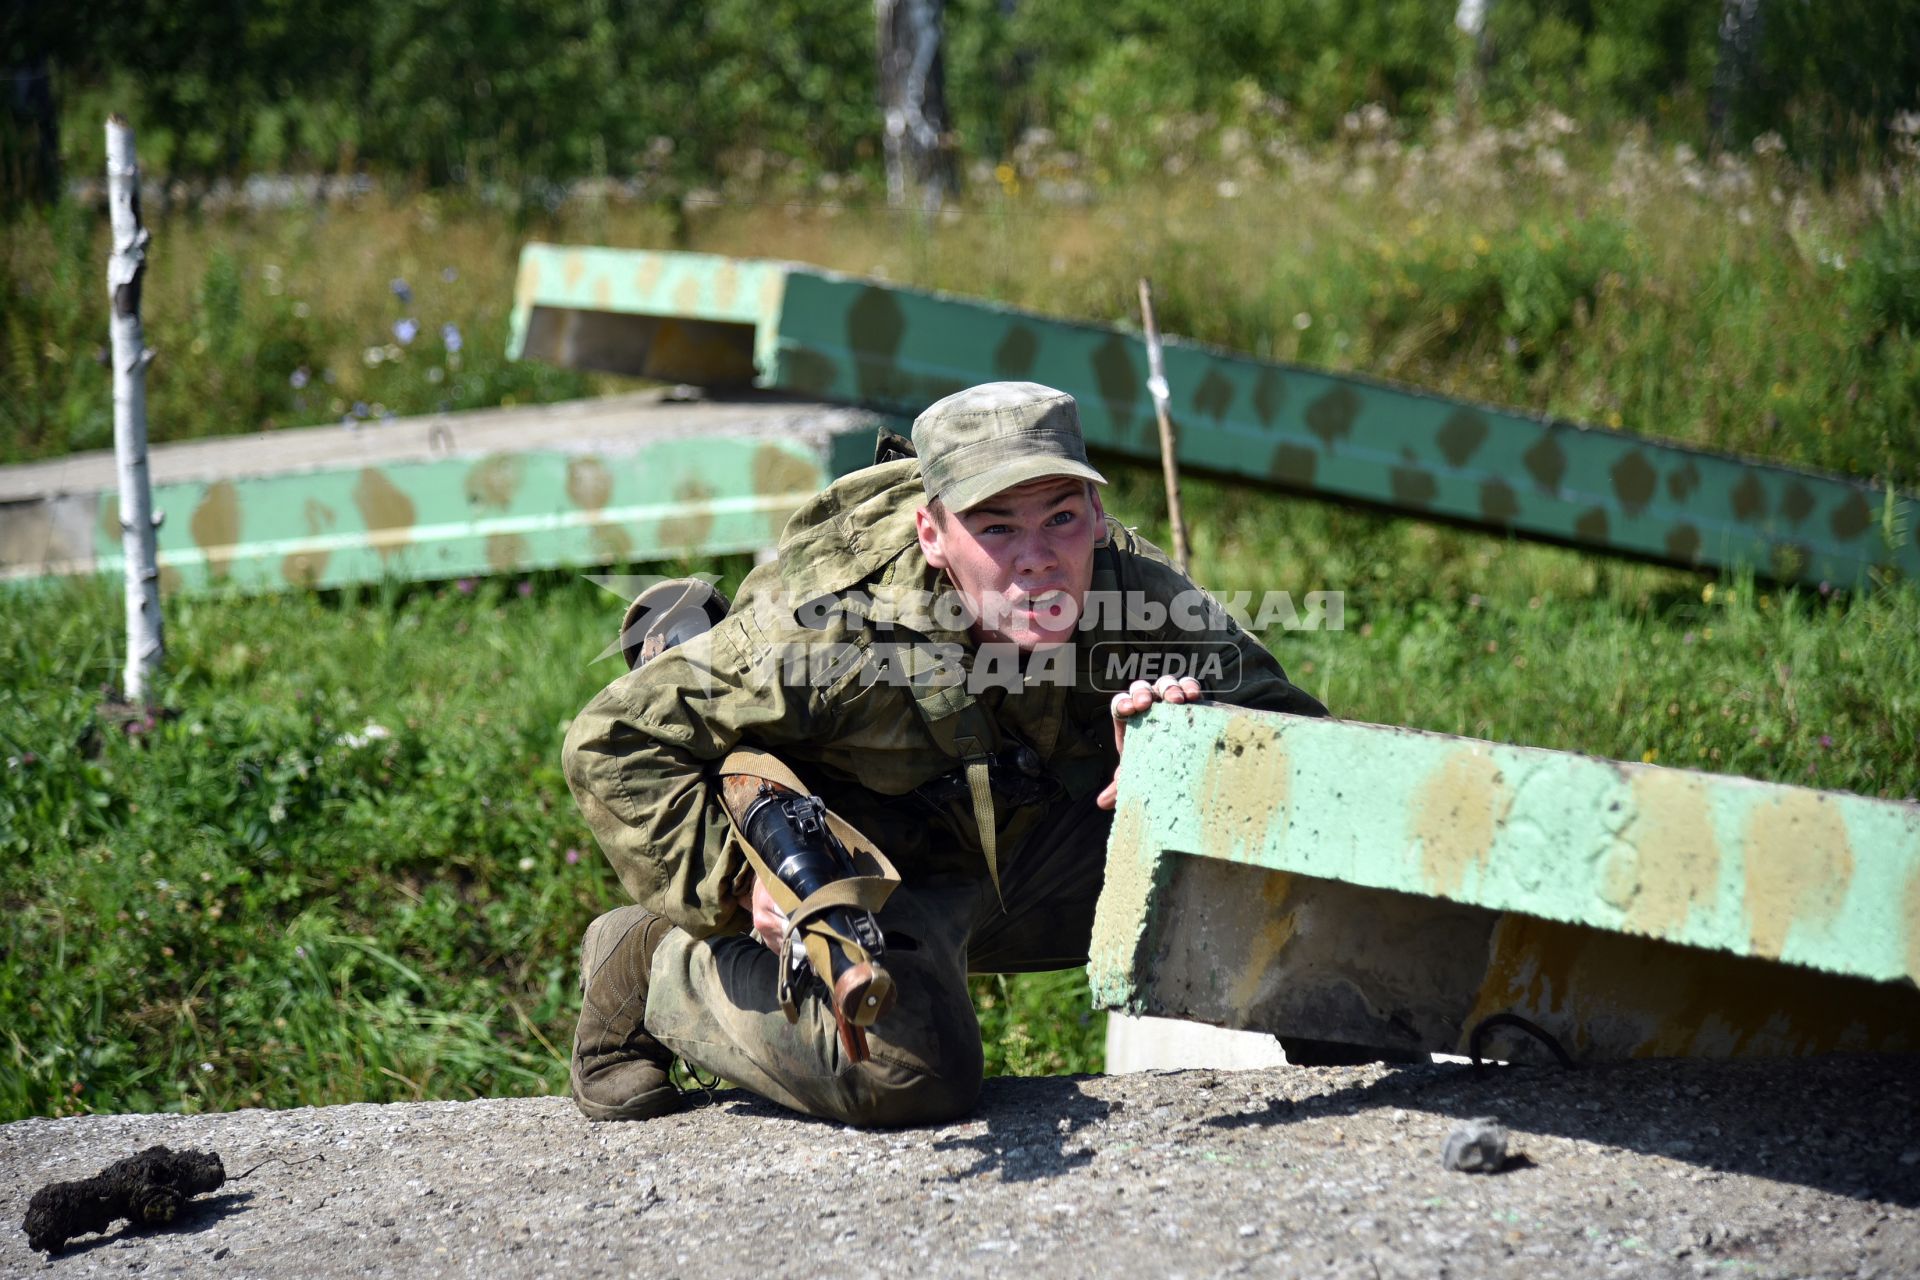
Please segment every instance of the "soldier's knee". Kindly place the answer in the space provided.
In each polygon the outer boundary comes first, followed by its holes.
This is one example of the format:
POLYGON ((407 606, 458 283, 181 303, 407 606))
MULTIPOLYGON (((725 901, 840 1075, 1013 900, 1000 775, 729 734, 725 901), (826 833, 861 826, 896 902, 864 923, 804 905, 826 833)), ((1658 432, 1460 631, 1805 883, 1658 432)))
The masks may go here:
POLYGON ((968 1115, 976 1105, 982 1084, 982 1071, 976 1062, 970 1071, 961 1063, 948 1070, 925 1071, 875 1059, 847 1071, 834 1119, 858 1127, 888 1128, 947 1123, 968 1115))

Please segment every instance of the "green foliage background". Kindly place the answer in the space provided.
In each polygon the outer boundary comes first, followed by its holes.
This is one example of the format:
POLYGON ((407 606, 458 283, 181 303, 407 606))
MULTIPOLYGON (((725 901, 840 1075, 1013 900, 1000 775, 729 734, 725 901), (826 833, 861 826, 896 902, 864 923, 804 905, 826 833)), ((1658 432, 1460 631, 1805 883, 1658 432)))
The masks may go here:
MULTIPOLYGON (((877 142, 872 8, 861 0, 347 0, 321 6, 274 0, 243 5, 74 3, 15 5, 0 21, 0 66, 51 60, 70 172, 99 172, 99 119, 112 107, 139 121, 148 168, 173 175, 366 167, 431 183, 507 183, 665 170, 696 182, 756 149, 807 172, 838 172, 872 162, 877 142)), ((948 2, 948 92, 961 149, 972 157, 1001 157, 1030 126, 1052 129, 1070 146, 1126 165, 1127 137, 1183 113, 1229 120, 1278 105, 1307 136, 1325 136, 1366 102, 1418 119, 1453 106, 1460 77, 1478 60, 1486 69, 1479 109, 1500 120, 1550 105, 1587 121, 1647 120, 1674 136, 1703 141, 1720 6, 1695 0, 1504 0, 1492 6, 1484 52, 1469 48, 1442 0, 1083 0, 948 2)), ((1913 0, 1770 0, 1753 73, 1733 107, 1729 140, 1737 145, 1768 129, 1829 162, 1878 151, 1893 113, 1920 105, 1920 4, 1913 0)))

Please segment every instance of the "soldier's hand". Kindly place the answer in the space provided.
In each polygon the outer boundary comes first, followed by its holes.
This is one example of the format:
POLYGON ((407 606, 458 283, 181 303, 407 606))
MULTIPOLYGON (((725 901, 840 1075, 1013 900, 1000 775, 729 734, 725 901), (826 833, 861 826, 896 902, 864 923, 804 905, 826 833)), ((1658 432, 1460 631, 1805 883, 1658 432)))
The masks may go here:
MULTIPOLYGON (((1114 695, 1111 706, 1117 753, 1122 752, 1127 721, 1159 701, 1171 703, 1192 703, 1202 701, 1204 694, 1198 682, 1191 677, 1177 678, 1167 674, 1151 685, 1143 680, 1134 681, 1127 691, 1114 695)), ((1116 771, 1115 777, 1097 797, 1096 804, 1103 809, 1113 809, 1117 801, 1118 776, 1116 771)))
POLYGON ((788 917, 776 904, 756 874, 751 892, 739 896, 737 902, 751 917, 752 931, 764 945, 777 953, 782 949, 788 925, 788 917))

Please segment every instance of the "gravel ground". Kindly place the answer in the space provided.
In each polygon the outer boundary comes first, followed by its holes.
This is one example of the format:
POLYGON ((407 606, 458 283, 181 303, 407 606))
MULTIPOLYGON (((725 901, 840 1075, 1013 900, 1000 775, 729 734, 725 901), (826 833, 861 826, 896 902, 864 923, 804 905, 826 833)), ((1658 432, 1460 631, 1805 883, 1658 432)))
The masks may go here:
POLYGON ((6 1213, 18 1224, 31 1191, 49 1179, 82 1177, 151 1143, 215 1148, 231 1173, 280 1156, 158 1233, 88 1236, 51 1261, 29 1251, 17 1226, 0 1237, 0 1274, 321 1277, 390 1273, 440 1276, 1027 1275, 1462 1277, 1468 1276, 1920 1276, 1920 1059, 1837 1059, 1764 1063, 1642 1063, 1572 1072, 1517 1066, 1477 1076, 1466 1066, 1307 1068, 990 1081, 975 1119, 939 1128, 866 1133, 795 1116, 731 1091, 675 1117, 637 1125, 586 1125, 563 1098, 377 1105, 197 1116, 108 1116, 24 1121, 0 1127, 6 1213), (1499 1174, 1448 1173, 1438 1157, 1459 1121, 1486 1114, 1502 1120, 1519 1155, 1499 1174))

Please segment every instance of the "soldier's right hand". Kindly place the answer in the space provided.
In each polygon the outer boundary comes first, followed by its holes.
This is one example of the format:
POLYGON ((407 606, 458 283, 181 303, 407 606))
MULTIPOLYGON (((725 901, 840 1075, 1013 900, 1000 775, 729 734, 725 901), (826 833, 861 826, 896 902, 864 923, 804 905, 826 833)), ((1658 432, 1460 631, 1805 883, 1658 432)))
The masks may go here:
MULTIPOLYGON (((1152 685, 1141 679, 1134 681, 1129 689, 1114 696, 1110 708, 1114 727, 1116 755, 1123 753, 1127 721, 1161 701, 1177 704, 1199 702, 1205 697, 1201 687, 1194 678, 1163 675, 1152 685)), ((1095 800, 1099 808, 1111 810, 1116 807, 1119 781, 1117 768, 1115 775, 1095 800)))

